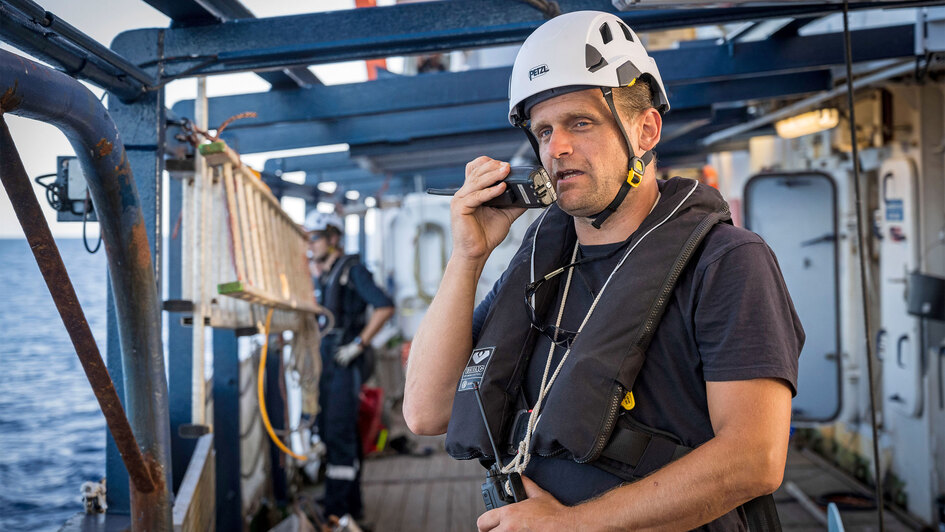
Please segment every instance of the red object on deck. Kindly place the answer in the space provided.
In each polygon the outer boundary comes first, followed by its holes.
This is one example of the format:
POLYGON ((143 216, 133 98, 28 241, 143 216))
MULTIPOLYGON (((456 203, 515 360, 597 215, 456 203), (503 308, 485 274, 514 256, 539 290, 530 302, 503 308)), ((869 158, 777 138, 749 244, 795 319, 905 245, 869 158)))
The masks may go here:
POLYGON ((381 420, 381 415, 383 407, 383 389, 379 387, 375 387, 363 386, 360 393, 360 400, 358 416, 358 427, 364 456, 377 451, 377 444, 380 433, 383 428, 383 424, 381 420))

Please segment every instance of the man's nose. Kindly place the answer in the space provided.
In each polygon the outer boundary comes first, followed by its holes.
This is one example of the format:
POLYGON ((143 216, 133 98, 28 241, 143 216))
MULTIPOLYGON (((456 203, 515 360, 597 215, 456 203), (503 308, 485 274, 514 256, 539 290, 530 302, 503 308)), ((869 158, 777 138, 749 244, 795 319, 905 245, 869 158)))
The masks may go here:
POLYGON ((559 131, 561 130, 550 133, 551 137, 549 141, 549 152, 554 159, 560 159, 560 158, 571 154, 573 150, 571 138, 565 131, 559 131))

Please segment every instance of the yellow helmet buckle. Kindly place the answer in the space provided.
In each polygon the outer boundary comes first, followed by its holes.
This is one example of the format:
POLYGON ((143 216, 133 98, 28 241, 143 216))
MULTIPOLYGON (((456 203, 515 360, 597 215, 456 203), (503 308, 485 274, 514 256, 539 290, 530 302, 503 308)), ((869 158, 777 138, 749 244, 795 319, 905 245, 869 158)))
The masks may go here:
POLYGON ((627 183, 632 187, 638 187, 642 181, 645 168, 645 163, 638 157, 632 155, 630 163, 630 169, 628 172, 627 183))

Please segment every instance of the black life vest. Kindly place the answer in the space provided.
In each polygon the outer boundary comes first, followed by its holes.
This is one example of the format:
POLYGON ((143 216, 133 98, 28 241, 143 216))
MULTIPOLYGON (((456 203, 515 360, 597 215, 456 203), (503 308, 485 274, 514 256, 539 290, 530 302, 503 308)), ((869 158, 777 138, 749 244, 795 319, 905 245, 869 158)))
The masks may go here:
MULTIPOLYGON (((583 463, 597 460, 610 440, 625 395, 631 391, 645 358, 646 350, 665 309, 678 278, 707 233, 716 223, 731 221, 728 205, 716 190, 687 179, 674 178, 660 184, 661 199, 618 255, 629 253, 601 291, 599 302, 572 346, 571 354, 544 400, 541 418, 531 439, 532 452, 544 456, 559 455, 583 463)), ((446 451, 456 459, 494 459, 472 386, 478 382, 490 429, 497 442, 505 442, 515 417, 524 379, 538 332, 531 325, 525 305, 526 284, 568 263, 576 242, 573 219, 554 204, 530 227, 509 266, 507 279, 497 292, 476 345, 468 361, 456 393, 447 434, 446 451)), ((535 306, 541 316, 555 299, 555 290, 542 288, 536 295, 535 306)))
POLYGON ((350 318, 344 313, 343 302, 343 289, 348 283, 351 268, 359 262, 359 256, 354 254, 340 256, 328 273, 324 283, 318 283, 322 292, 319 299, 322 306, 329 310, 335 318, 333 329, 341 333, 351 324, 347 323, 350 318))
MULTIPOLYGON (((339 257, 328 273, 324 285, 321 285, 321 305, 330 311, 335 320, 331 328, 323 332, 322 341, 322 347, 332 356, 345 340, 345 334, 356 335, 364 325, 366 318, 362 315, 353 315, 345 310, 344 289, 349 283, 351 269, 360 262, 360 256, 356 254, 350 254, 339 257)), ((362 354, 356 359, 355 364, 360 370, 362 381, 368 380, 373 374, 376 362, 376 355, 371 345, 364 345, 362 354)), ((323 328, 327 326, 329 321, 324 315, 319 315, 319 326, 323 328)))

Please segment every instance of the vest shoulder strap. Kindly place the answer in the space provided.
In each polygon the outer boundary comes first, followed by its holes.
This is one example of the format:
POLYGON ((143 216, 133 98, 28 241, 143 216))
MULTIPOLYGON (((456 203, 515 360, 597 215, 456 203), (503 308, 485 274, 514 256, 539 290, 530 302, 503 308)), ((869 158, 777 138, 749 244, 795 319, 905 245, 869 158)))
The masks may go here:
POLYGON ((773 494, 768 494, 754 499, 742 505, 746 515, 750 532, 781 532, 781 526, 779 517, 774 499, 773 494))

